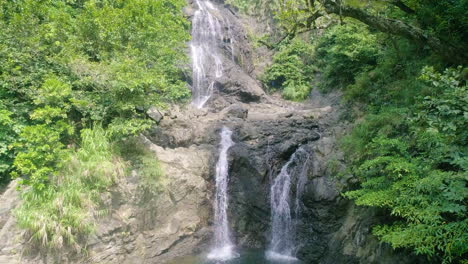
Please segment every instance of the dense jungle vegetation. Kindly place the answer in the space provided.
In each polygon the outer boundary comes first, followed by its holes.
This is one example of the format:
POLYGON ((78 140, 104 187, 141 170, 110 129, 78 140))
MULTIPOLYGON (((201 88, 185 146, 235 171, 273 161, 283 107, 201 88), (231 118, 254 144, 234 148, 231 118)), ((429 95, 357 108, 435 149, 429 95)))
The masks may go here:
POLYGON ((341 1, 321 0, 301 1, 231 0, 230 3, 246 13, 268 19, 262 10, 270 10, 275 14, 274 22, 282 38, 270 37, 269 46, 276 50, 272 64, 265 72, 263 79, 266 87, 273 91, 280 91, 285 98, 298 101, 306 99, 314 85, 323 92, 340 90, 349 109, 345 118, 356 124, 350 134, 341 139, 349 168, 340 175, 352 175, 358 179, 358 185, 343 194, 358 205, 378 208, 388 216, 386 221, 372 230, 375 235, 395 248, 408 248, 419 254, 444 263, 456 262, 467 263, 468 245, 467 183, 468 177, 468 71, 466 58, 468 38, 468 0, 439 1, 419 0, 361 1, 347 0, 341 1))
MULTIPOLYGON (((378 208, 388 216, 386 222, 372 229, 376 237, 396 248, 406 248, 444 263, 468 263, 467 171, 468 165, 468 91, 467 83, 468 0, 226 0, 242 12, 272 21, 275 30, 260 43, 274 50, 273 61, 261 78, 267 90, 280 92, 288 100, 305 101, 314 86, 325 92, 340 91, 348 111, 345 118, 356 124, 350 134, 342 139, 341 145, 346 154, 348 169, 337 174, 354 176, 359 182, 343 195, 359 205, 378 208)), ((156 187, 162 174, 157 163, 131 138, 153 125, 145 113, 152 106, 186 101, 191 95, 183 80, 187 61, 185 47, 189 37, 189 24, 182 12, 185 0, 14 0, 0 2, 0 181, 4 184, 15 178, 20 178, 23 203, 15 212, 19 223, 36 242, 53 251, 68 245, 81 253, 80 240, 93 230, 94 217, 107 213, 99 210, 99 193, 113 184, 131 167, 143 167, 143 185, 156 187)))
POLYGON ((48 250, 56 250, 68 245, 81 252, 79 239, 93 230, 94 216, 106 213, 98 210, 99 192, 113 184, 130 166, 144 166, 143 181, 145 186, 156 184, 161 173, 154 158, 145 158, 145 151, 135 151, 138 146, 128 146, 128 139, 151 126, 151 121, 145 115, 150 106, 186 100, 191 94, 182 80, 184 68, 188 61, 184 51, 186 43, 189 39, 189 24, 182 12, 185 0, 17 0, 0 2, 0 180, 4 183, 13 178, 21 178, 23 204, 15 212, 19 225, 27 230, 34 240, 48 250), (130 148, 134 153, 131 160, 123 159, 130 148))

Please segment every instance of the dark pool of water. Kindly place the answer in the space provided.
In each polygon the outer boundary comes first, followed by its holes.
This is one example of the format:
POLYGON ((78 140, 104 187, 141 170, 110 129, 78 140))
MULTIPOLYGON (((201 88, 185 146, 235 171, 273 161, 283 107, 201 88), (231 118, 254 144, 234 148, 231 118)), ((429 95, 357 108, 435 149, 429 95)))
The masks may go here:
POLYGON ((240 257, 227 261, 215 261, 206 259, 206 257, 202 256, 190 256, 178 258, 171 261, 166 264, 306 264, 299 261, 280 261, 278 260, 274 261, 265 259, 265 252, 262 250, 243 250, 238 253, 240 253, 240 257))

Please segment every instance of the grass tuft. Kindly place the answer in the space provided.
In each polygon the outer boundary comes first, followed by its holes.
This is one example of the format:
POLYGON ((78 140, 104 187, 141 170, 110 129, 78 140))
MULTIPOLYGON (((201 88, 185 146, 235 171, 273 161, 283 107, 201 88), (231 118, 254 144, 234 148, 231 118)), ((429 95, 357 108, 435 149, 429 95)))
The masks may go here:
POLYGON ((114 183, 120 177, 124 175, 126 164, 113 153, 111 144, 105 131, 100 126, 93 129, 84 129, 81 136, 82 140, 82 147, 72 154, 62 170, 43 191, 39 192, 32 189, 25 190, 22 194, 23 202, 15 212, 20 227, 27 230, 32 242, 36 245, 49 251, 59 251, 65 247, 70 248, 79 253, 83 251, 82 242, 94 229, 95 217, 102 216, 105 210, 98 210, 99 194, 114 183))

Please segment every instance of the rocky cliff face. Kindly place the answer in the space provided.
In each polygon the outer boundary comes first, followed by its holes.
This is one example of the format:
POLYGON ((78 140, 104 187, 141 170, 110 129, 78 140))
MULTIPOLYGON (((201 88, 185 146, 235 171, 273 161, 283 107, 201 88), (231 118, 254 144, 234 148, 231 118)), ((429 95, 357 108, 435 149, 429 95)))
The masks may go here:
POLYGON ((97 227, 95 234, 86 240, 88 255, 74 255, 66 251, 52 254, 44 254, 30 249, 22 231, 17 228, 11 212, 19 201, 14 181, 0 199, 0 264, 48 263, 163 263, 174 257, 201 250, 209 241, 210 236, 209 223, 211 212, 211 201, 210 168, 212 163, 211 156, 211 147, 193 147, 170 149, 165 149, 153 144, 143 137, 142 139, 158 158, 165 173, 164 181, 165 185, 165 190, 156 196, 150 195, 144 195, 138 184, 139 179, 138 172, 134 171, 125 178, 120 180, 112 190, 101 195, 104 201, 103 209, 108 209, 111 213, 105 217, 96 219, 97 227))
MULTIPOLYGON (((230 127, 236 144, 229 150, 230 180, 229 186, 231 201, 228 213, 236 244, 241 247, 262 248, 266 247, 270 225, 270 208, 268 199, 271 177, 275 177, 297 148, 305 146, 310 149, 313 162, 309 174, 303 201, 305 208, 299 228, 300 239, 303 243, 298 256, 307 263, 417 263, 412 258, 391 250, 388 246, 379 244, 370 233, 370 227, 377 221, 376 212, 367 209, 357 208, 340 196, 340 191, 349 184, 347 179, 335 178, 336 167, 343 167, 343 157, 336 145, 336 138, 346 130, 346 125, 339 120, 339 95, 332 94, 325 97, 314 91, 312 100, 300 104, 285 102, 264 93, 255 77, 256 70, 252 61, 253 52, 248 41, 241 18, 218 0, 219 15, 229 19, 236 50, 233 60, 226 45, 219 47, 223 52, 224 76, 216 84, 216 91, 205 109, 198 110, 189 106, 172 106, 170 110, 154 109, 148 114, 159 123, 145 135, 140 138, 159 160, 164 171, 166 184, 164 191, 156 196, 142 196, 138 186, 138 170, 121 180, 113 189, 103 194, 104 206, 111 211, 108 216, 97 220, 97 232, 87 240, 88 255, 78 256, 63 252, 58 256, 26 251, 26 244, 22 231, 16 228, 11 212, 19 202, 13 182, 0 199, 0 263, 165 263, 176 257, 206 252, 212 236, 212 201, 214 182, 214 167, 218 156, 219 131, 223 125, 230 127)), ((190 17, 193 12, 193 2, 189 1, 186 12, 190 17)))

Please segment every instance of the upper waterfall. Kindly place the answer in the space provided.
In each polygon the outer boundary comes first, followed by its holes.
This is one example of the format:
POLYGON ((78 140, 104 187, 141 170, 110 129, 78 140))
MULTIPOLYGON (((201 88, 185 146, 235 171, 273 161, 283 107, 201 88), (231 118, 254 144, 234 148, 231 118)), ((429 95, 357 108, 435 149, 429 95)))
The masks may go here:
MULTIPOLYGON (((192 97, 192 104, 198 108, 202 108, 212 95, 215 87, 215 80, 223 76, 223 68, 222 55, 219 51, 224 42, 225 36, 224 30, 230 36, 231 32, 230 22, 221 16, 219 10, 209 0, 195 0, 199 10, 195 11, 192 23, 192 40, 190 44, 193 72, 192 97)), ((231 57, 234 57, 234 42, 233 38, 229 36, 230 49, 231 57)))

